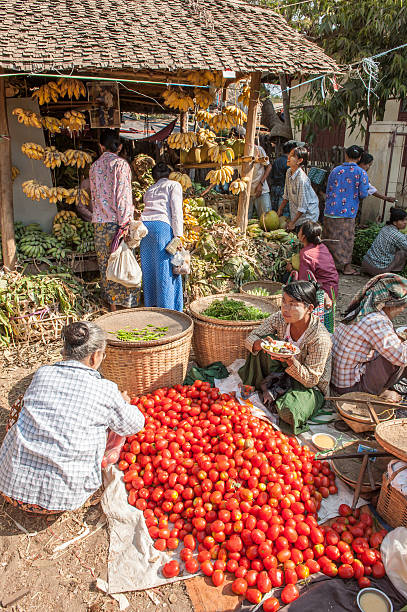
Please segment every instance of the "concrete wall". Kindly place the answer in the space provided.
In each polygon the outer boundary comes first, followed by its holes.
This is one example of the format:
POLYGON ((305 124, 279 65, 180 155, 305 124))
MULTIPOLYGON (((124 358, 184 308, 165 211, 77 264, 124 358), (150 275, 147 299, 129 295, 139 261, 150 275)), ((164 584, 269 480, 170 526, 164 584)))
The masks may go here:
POLYGON ((21 145, 26 142, 34 142, 46 147, 43 129, 27 126, 19 123, 16 116, 12 115, 12 110, 17 107, 33 111, 40 115, 37 101, 30 98, 7 98, 7 107, 8 121, 11 143, 12 165, 18 168, 20 172, 13 184, 13 194, 14 216, 15 221, 20 221, 27 224, 36 222, 40 224, 45 231, 49 232, 52 227, 52 221, 57 211, 56 206, 47 200, 35 201, 26 197, 22 189, 22 182, 36 178, 42 184, 52 187, 51 171, 41 161, 28 158, 21 150, 21 145))

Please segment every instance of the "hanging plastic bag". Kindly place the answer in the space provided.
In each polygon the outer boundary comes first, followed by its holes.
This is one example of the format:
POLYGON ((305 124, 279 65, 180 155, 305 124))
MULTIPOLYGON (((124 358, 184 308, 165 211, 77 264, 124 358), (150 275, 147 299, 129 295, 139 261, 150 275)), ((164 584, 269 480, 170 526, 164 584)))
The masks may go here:
POLYGON ((171 259, 171 263, 173 267, 173 273, 176 275, 185 275, 190 274, 190 252, 184 249, 179 249, 171 259))
POLYGON ((131 220, 128 226, 128 231, 126 236, 125 241, 129 248, 133 249, 139 246, 142 239, 148 234, 148 230, 144 223, 140 220, 131 220))
POLYGON ((106 447, 105 450, 101 465, 102 469, 104 469, 109 465, 116 463, 119 459, 122 448, 126 440, 126 437, 121 436, 113 431, 109 430, 106 447))
POLYGON ((407 528, 403 527, 397 527, 386 535, 382 542, 380 551, 387 575, 390 580, 396 589, 407 599, 407 528))
POLYGON ((142 278, 142 274, 141 269, 132 251, 123 240, 116 250, 111 253, 107 265, 106 276, 107 280, 119 283, 129 288, 140 287, 142 278))

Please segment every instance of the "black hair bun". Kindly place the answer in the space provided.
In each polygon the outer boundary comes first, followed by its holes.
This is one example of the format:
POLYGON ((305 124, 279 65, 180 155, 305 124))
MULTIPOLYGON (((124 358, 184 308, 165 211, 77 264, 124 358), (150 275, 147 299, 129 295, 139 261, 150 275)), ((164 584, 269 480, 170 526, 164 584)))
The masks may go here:
POLYGON ((74 322, 64 328, 63 333, 63 337, 66 343, 73 347, 79 347, 85 344, 89 339, 89 330, 86 324, 82 322, 74 322))

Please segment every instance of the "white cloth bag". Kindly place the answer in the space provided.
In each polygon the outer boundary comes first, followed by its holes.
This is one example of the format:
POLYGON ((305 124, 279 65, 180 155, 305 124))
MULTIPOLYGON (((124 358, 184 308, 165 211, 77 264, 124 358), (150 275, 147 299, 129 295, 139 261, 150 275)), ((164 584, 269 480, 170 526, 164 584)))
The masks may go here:
POLYGON ((106 275, 107 280, 119 283, 129 288, 140 287, 142 278, 142 271, 132 251, 123 240, 116 250, 110 254, 107 266, 106 275))
POLYGON ((383 540, 380 551, 382 556, 382 560, 388 577, 396 589, 407 599, 407 528, 403 527, 397 527, 388 533, 383 540))

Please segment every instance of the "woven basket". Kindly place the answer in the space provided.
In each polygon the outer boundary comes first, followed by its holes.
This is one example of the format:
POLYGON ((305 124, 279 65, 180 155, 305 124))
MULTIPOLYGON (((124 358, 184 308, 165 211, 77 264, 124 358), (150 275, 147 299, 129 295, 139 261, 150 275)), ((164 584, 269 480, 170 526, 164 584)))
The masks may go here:
POLYGON ((217 361, 221 361, 226 366, 230 365, 237 359, 246 357, 248 352, 244 344, 245 340, 252 330, 259 326, 263 320, 257 321, 228 321, 207 317, 201 313, 216 299, 221 300, 225 297, 241 301, 247 305, 257 307, 271 314, 277 310, 274 304, 267 300, 256 297, 236 294, 216 294, 196 300, 190 304, 189 309, 194 322, 193 348, 196 361, 201 367, 205 367, 217 361))
POLYGON ((407 462, 407 418, 400 419, 396 419, 390 422, 381 423, 376 427, 375 434, 376 439, 383 448, 393 455, 406 462, 407 462))
MULTIPOLYGON (((376 426, 370 415, 367 405, 368 400, 380 401, 381 397, 360 392, 355 392, 342 395, 340 400, 336 400, 334 403, 341 417, 349 426, 352 430, 358 433, 370 431, 374 431, 376 426), (352 403, 352 399, 366 400, 366 404, 359 404, 352 403)), ((385 404, 381 406, 373 403, 372 408, 376 413, 380 421, 387 421, 394 418, 394 410, 388 408, 385 404)))
POLYGON ((166 386, 170 387, 183 382, 186 374, 191 346, 193 323, 188 315, 176 311, 159 308, 137 308, 123 310, 105 315, 95 320, 96 324, 100 326, 107 334, 106 356, 101 366, 101 372, 103 376, 117 383, 120 390, 125 390, 132 396, 149 393, 158 388, 166 386), (148 323, 158 327, 169 327, 167 335, 159 340, 144 342, 125 342, 118 340, 107 332, 114 332, 127 327, 131 329, 137 327, 143 329, 148 323))
POLYGON ((403 466, 397 470, 389 477, 386 471, 383 475, 382 485, 377 505, 377 513, 392 527, 407 527, 407 498, 391 484, 393 480, 399 473, 407 468, 407 466, 403 466))
POLYGON ((248 291, 258 288, 266 289, 271 295, 269 296, 258 296, 271 302, 278 308, 280 308, 282 303, 282 290, 283 284, 278 282, 272 281, 263 280, 261 281, 254 281, 247 283, 243 284, 241 288, 241 294, 252 296, 248 291))
MULTIPOLYGON (((363 460, 363 456, 359 458, 349 458, 345 460, 336 459, 333 455, 332 462, 332 469, 340 479, 355 490, 363 460)), ((371 484, 368 471, 366 470, 364 476, 361 489, 361 494, 368 494, 381 487, 382 474, 385 471, 390 460, 390 457, 378 457, 374 462, 370 462, 370 468, 374 486, 371 484)), ((352 454, 357 452, 360 441, 354 441, 344 444, 341 448, 336 450, 333 454, 342 455, 348 453, 352 454)), ((363 445, 378 450, 378 444, 374 442, 369 442, 362 440, 363 445)))

